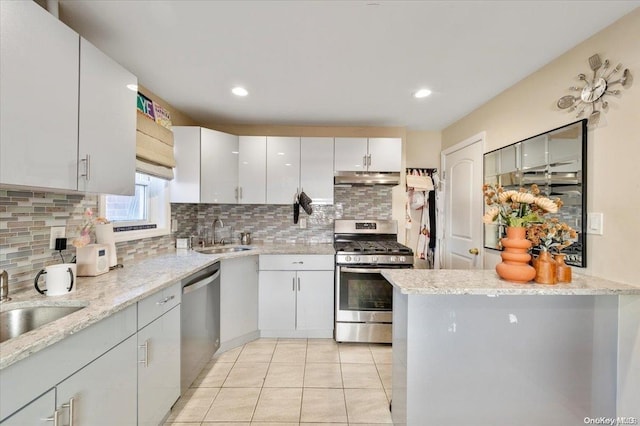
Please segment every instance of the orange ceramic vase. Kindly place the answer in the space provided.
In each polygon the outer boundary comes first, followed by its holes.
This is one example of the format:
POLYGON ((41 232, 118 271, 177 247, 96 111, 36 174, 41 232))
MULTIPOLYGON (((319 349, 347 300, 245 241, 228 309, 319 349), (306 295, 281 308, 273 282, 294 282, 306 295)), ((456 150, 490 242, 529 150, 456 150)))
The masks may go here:
POLYGON ((531 256, 528 251, 532 244, 526 237, 526 228, 522 227, 508 227, 506 231, 507 237, 500 240, 504 249, 501 253, 502 262, 496 265, 496 273, 504 280, 516 283, 527 283, 536 277, 536 271, 529 263, 531 256))
POLYGON ((557 265, 555 260, 551 256, 548 251, 541 251, 535 263, 535 272, 536 270, 535 281, 536 283, 545 284, 557 284, 557 265))
POLYGON ((553 257, 557 264, 557 283, 570 283, 572 280, 572 270, 570 266, 565 263, 565 254, 557 254, 553 257))

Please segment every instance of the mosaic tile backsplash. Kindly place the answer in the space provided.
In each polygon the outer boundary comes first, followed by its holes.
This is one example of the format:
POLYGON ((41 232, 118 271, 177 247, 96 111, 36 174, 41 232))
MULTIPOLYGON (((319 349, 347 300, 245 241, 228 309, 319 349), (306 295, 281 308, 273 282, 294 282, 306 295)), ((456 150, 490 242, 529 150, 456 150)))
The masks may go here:
MULTIPOLYGON (((176 237, 184 237, 197 234, 198 226, 211 225, 215 218, 220 218, 225 226, 216 238, 228 238, 228 232, 233 229, 236 244, 240 232, 251 232, 254 242, 324 243, 331 242, 333 237, 333 220, 337 218, 352 219, 374 218, 391 219, 392 201, 391 187, 335 187, 334 205, 313 205, 313 213, 309 216, 301 209, 300 218, 307 218, 307 229, 301 229, 293 223, 293 207, 289 205, 224 205, 172 204, 172 219, 178 219, 178 230, 176 234, 133 241, 117 243, 118 262, 122 263, 173 250, 176 237)), ((78 235, 86 207, 97 211, 98 197, 94 195, 76 194, 59 194, 47 192, 0 189, 0 269, 6 269, 10 276, 10 291, 32 285, 36 273, 45 266, 61 262, 59 254, 49 248, 50 226, 65 226, 67 239, 71 239, 78 235)), ((66 261, 70 261, 75 253, 74 248, 68 243, 69 248, 61 253, 66 261)))

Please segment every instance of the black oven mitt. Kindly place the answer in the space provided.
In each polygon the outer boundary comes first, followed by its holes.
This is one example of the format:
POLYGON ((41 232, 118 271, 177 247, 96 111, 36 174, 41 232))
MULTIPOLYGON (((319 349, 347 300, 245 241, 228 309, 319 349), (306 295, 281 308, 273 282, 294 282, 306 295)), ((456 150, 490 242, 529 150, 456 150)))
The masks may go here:
POLYGON ((312 200, 304 191, 300 193, 299 198, 299 204, 308 215, 311 215, 313 210, 311 206, 312 200))
POLYGON ((296 193, 295 197, 294 195, 293 212, 293 220, 294 224, 297 224, 298 222, 300 209, 300 205, 298 199, 298 194, 296 193))

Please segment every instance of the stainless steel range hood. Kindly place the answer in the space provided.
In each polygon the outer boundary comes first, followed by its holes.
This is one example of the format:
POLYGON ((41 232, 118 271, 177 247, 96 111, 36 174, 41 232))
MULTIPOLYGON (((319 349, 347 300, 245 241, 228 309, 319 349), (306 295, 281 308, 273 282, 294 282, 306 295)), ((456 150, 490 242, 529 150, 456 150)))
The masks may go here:
POLYGON ((334 178, 334 185, 368 186, 379 185, 394 186, 400 184, 400 172, 336 172, 334 178))

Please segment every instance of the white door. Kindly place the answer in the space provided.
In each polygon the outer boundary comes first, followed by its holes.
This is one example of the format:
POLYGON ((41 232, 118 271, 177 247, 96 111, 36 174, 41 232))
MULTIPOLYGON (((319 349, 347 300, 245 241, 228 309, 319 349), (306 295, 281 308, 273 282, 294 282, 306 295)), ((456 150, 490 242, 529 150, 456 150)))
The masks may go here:
POLYGON ((401 169, 402 147, 402 142, 401 138, 369 138, 368 143, 368 156, 367 160, 368 164, 368 171, 379 172, 399 172, 401 169))
POLYGON ((33 1, 0 1, 0 183, 73 190, 77 190, 79 35, 33 1))
POLYGON ((239 176, 238 180, 239 184, 239 204, 266 204, 266 136, 239 136, 239 176))
POLYGON ((239 153, 238 136, 233 135, 213 130, 201 128, 200 181, 200 203, 234 204, 238 202, 236 195, 238 184, 238 157, 239 153))
POLYGON ((297 271, 297 289, 296 330, 332 330, 334 325, 334 271, 297 271))
POLYGON ((300 184, 301 188, 312 200, 314 204, 333 204, 334 178, 334 142, 333 138, 327 137, 302 137, 300 145, 301 154, 300 173, 300 184))
POLYGON ((366 171, 367 167, 367 138, 335 138, 334 147, 335 156, 334 169, 336 172, 347 171, 366 171))
POLYGON ((267 176, 266 181, 267 187, 266 204, 292 204, 295 193, 298 191, 300 179, 300 137, 267 137, 267 176))
POLYGON ((259 317, 258 324, 260 330, 295 330, 295 324, 296 292, 297 284, 295 271, 259 271, 259 317))
POLYGON ((443 168, 445 175, 445 269, 482 269, 483 240, 482 227, 483 202, 482 185, 482 158, 484 143, 484 133, 467 140, 443 152, 442 157, 443 168))
POLYGON ((134 195, 135 189, 136 154, 136 92, 129 89, 128 85, 137 84, 137 78, 131 73, 86 40, 81 37, 80 44, 80 76, 78 149, 79 165, 78 190, 94 193, 122 195, 134 195))

